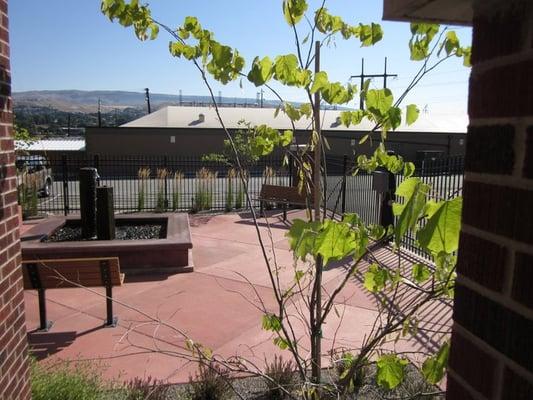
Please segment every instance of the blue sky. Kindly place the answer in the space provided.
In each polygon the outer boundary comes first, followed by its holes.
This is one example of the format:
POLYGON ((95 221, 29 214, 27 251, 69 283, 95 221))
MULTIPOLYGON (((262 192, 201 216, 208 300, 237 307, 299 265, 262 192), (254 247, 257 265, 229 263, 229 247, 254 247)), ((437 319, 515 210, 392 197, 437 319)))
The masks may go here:
MULTIPOLYGON (((56 89, 109 90, 139 91, 148 86, 152 92, 177 94, 180 88, 184 94, 207 95, 206 91, 195 68, 188 61, 173 59, 168 52, 168 38, 163 32, 155 42, 139 42, 131 30, 110 22, 101 14, 99 0, 18 0, 10 2, 10 18, 13 91, 56 89)), ((214 32, 219 41, 237 48, 246 57, 248 66, 254 56, 286 54, 295 51, 292 33, 282 16, 281 0, 150 0, 154 17, 172 26, 179 25, 188 14, 197 16, 205 28, 214 32)), ((331 80, 347 82, 349 76, 360 74, 361 57, 365 57, 365 73, 379 73, 383 72, 383 59, 387 55, 389 72, 399 74, 398 79, 389 81, 389 87, 399 94, 419 67, 418 63, 409 61, 408 41, 410 36, 408 23, 382 22, 382 0, 328 0, 327 6, 332 14, 342 15, 348 23, 380 22, 384 30, 384 39, 372 48, 361 48, 356 40, 345 41, 339 37, 332 46, 322 52, 322 69, 328 71, 331 80)), ((430 113, 443 116, 466 112, 467 86, 469 70, 463 67, 460 61, 454 59, 447 62, 424 81, 405 101, 417 103, 430 113)), ((226 86, 215 84, 215 91, 221 90, 223 96, 256 97, 257 88, 245 82, 242 90, 237 82, 226 86)), ((283 97, 289 100, 304 100, 303 94, 297 90, 280 88, 283 97)), ((461 41, 469 44, 472 31, 468 28, 456 28, 461 41)), ((299 24, 301 38, 306 36, 304 24, 299 24)), ((310 9, 316 8, 320 2, 311 0, 310 9)), ((380 80, 372 83, 376 87, 382 87, 380 80)))

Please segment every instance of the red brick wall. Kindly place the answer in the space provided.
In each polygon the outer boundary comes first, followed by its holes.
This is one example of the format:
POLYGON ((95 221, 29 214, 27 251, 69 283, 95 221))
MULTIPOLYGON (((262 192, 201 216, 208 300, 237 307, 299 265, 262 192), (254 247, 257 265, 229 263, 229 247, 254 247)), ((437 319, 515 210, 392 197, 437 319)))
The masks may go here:
POLYGON ((447 394, 447 399, 533 399, 533 3, 528 0, 475 1, 472 59, 473 66, 470 81, 469 109, 470 125, 467 139, 463 221, 457 270, 458 274, 454 311, 454 322, 447 394))
POLYGON ((0 0, 0 399, 30 399, 28 379, 28 364, 22 280, 20 270, 20 245, 18 227, 17 198, 12 132, 11 77, 9 55, 10 57, 7 9, 7 0, 0 0))

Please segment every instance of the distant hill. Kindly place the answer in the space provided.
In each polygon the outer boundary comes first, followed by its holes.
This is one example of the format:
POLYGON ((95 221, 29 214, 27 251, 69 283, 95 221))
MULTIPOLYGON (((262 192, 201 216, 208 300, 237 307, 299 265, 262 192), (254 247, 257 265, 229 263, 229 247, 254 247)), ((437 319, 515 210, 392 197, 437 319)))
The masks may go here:
MULTIPOLYGON (((46 90, 42 91, 13 92, 14 108, 47 107, 58 111, 92 113, 97 111, 99 98, 103 112, 110 111, 114 109, 131 108, 146 108, 145 96, 144 92, 112 91, 54 90, 46 90)), ((150 93, 151 106, 154 110, 163 106, 172 105, 186 105, 201 104, 205 105, 211 103, 211 98, 206 96, 182 95, 184 96, 166 94, 150 93)), ((217 97, 217 101, 229 105, 256 105, 257 99, 253 98, 239 98, 217 97)), ((276 101, 264 100, 264 107, 275 107, 280 103, 276 101)))

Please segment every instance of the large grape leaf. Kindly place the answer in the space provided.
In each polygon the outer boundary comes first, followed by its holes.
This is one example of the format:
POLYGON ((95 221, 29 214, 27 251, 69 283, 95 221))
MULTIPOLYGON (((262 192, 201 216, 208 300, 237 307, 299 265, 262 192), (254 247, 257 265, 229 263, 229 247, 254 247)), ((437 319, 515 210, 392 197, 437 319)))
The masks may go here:
POLYGON ((442 252, 450 254, 458 249, 462 204, 462 197, 456 197, 454 199, 437 203, 438 208, 433 213, 424 227, 419 230, 417 236, 420 245, 424 248, 435 254, 442 252))

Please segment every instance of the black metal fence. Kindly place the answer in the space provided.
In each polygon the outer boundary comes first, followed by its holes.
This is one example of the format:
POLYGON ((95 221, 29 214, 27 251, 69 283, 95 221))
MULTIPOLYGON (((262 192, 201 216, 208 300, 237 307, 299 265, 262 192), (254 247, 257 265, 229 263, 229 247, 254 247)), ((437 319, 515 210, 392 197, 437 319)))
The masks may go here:
MULTIPOLYGON (((437 201, 444 200, 449 200, 462 195, 464 172, 464 156, 452 156, 423 162, 417 166, 414 175, 420 177, 423 182, 429 184, 431 188, 429 195, 430 198, 437 201)), ((403 241, 403 247, 422 257, 430 259, 431 257, 419 248, 416 244, 416 233, 409 231, 403 241)), ((399 185, 403 180, 403 176, 397 176, 397 180, 396 184, 399 185)))
MULTIPOLYGON (((44 175, 50 177, 49 195, 33 199, 35 211, 41 214, 67 214, 79 212, 79 169, 85 167, 96 167, 100 176, 100 185, 114 187, 114 204, 116 212, 155 211, 196 211, 206 209, 219 211, 244 208, 246 203, 240 181, 226 164, 217 162, 208 162, 196 157, 154 157, 138 156, 78 157, 66 156, 61 159, 52 161, 44 175)), ((354 157, 328 157, 324 201, 329 211, 341 214, 348 212, 356 213, 367 223, 382 223, 382 212, 383 195, 373 189, 373 175, 363 172, 353 175, 354 157)), ((430 197, 434 199, 448 199, 462 194, 464 167, 464 156, 456 156, 421 162, 413 174, 432 186, 430 197)), ((263 158, 248 170, 248 185, 251 198, 258 198, 262 185, 266 183, 285 186, 292 185, 291 162, 284 166, 282 158, 263 158)), ((423 256, 416 245, 416 239, 414 233, 409 233, 404 242, 404 247, 423 256)), ((19 178, 19 184, 31 177, 31 173, 19 178)), ((39 186, 42 186, 43 171, 39 171, 39 186)), ((402 182, 403 176, 397 175, 396 186, 402 182)))
MULTIPOLYGON (((373 183, 374 175, 359 171, 355 176, 350 173, 354 170, 354 161, 345 157, 338 158, 328 157, 328 170, 326 182, 325 200, 328 210, 342 214, 346 212, 356 213, 368 224, 384 224, 381 212, 385 195, 374 190, 373 183)), ((451 156, 420 162, 416 167, 414 175, 431 186, 430 198, 434 200, 450 199, 462 195, 464 168, 464 156, 451 156)), ((403 241, 403 248, 429 259, 430 255, 425 253, 417 246, 416 233, 409 231, 403 241)), ((396 188, 404 179, 403 175, 395 175, 395 182, 396 188)))
MULTIPOLYGON (((79 169, 85 167, 97 168, 99 176, 99 184, 114 187, 114 208, 118 212, 153 211, 190 211, 206 209, 213 210, 235 209, 245 207, 246 203, 240 181, 228 165, 220 162, 208 162, 196 157, 157 157, 135 156, 119 157, 64 157, 59 160, 51 161, 49 165, 49 174, 52 182, 48 196, 44 197, 41 190, 37 202, 37 212, 41 214, 67 214, 79 212, 79 169)), ((282 160, 278 158, 264 158, 247 170, 249 191, 253 198, 257 198, 263 184, 290 185, 289 168, 283 165, 282 160)), ((19 178, 19 182, 32 180, 32 172, 19 178)), ((38 190, 43 186, 38 183, 38 190)))

